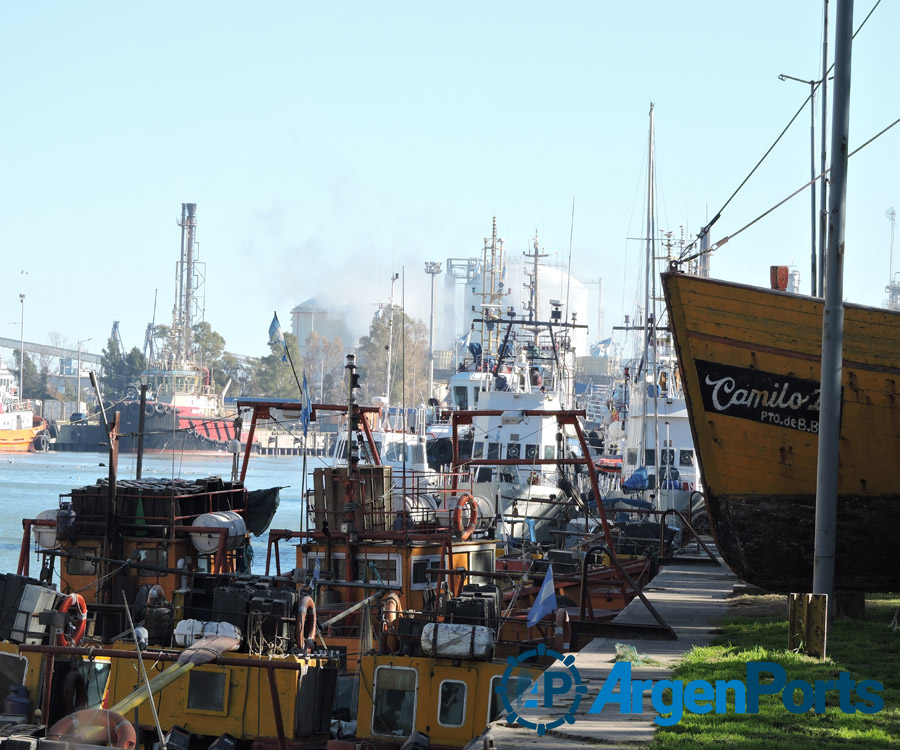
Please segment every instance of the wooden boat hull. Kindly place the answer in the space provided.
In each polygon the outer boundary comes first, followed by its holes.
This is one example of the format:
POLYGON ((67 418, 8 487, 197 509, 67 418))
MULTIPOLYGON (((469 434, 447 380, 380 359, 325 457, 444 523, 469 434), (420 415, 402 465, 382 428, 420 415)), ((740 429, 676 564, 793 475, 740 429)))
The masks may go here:
MULTIPOLYGON (((808 591, 812 588, 823 301, 798 295, 669 272, 662 279, 687 394, 692 429, 699 456, 711 527, 724 560, 744 581, 777 591, 808 591)), ((900 557, 893 553, 900 522, 900 476, 895 469, 900 443, 900 315, 887 310, 845 304, 835 590, 870 592, 900 590, 900 557)))

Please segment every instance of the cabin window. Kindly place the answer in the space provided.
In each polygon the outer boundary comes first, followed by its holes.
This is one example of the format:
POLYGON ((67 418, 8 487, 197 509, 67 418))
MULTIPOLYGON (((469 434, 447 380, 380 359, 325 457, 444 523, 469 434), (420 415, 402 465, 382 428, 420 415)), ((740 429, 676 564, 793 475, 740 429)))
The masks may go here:
POLYGON ((661 450, 660 457, 661 465, 665 466, 668 465, 674 465, 675 459, 675 450, 670 448, 665 449, 661 450))
POLYGON ((411 572, 411 586, 413 590, 421 590, 434 586, 435 575, 427 572, 428 568, 440 568, 440 558, 436 556, 434 557, 427 557, 417 558, 412 561, 411 572))
POLYGON ((487 444, 487 459, 500 459, 500 449, 501 447, 499 442, 489 441, 487 444))
POLYGON ((136 550, 137 564, 149 566, 148 568, 138 568, 140 578, 163 578, 167 576, 167 572, 157 569, 166 567, 168 562, 167 554, 167 550, 160 548, 148 548, 136 550))
POLYGON ((684 467, 694 467, 694 450, 681 450, 679 457, 679 466, 684 467))
POLYGON ((656 454, 655 449, 649 448, 645 450, 645 466, 651 467, 657 465, 655 460, 656 454))
POLYGON ((633 465, 637 464, 637 451, 634 449, 628 449, 627 456, 627 464, 634 466, 633 465))
POLYGON ((474 575, 477 572, 493 572, 495 567, 494 558, 494 554, 492 550, 483 550, 471 552, 469 556, 469 562, 470 580, 473 582, 478 582, 491 583, 491 578, 474 575))
POLYGON ((416 710, 416 699, 417 677, 416 671, 412 669, 382 666, 376 668, 374 687, 372 730, 374 734, 403 737, 409 736, 413 732, 416 710))
POLYGON ((507 459, 520 459, 520 444, 511 442, 507 444, 507 459))
POLYGON ((66 563, 66 568, 68 574, 75 575, 96 575, 97 570, 96 563, 89 551, 85 549, 71 548, 70 553, 83 556, 80 558, 67 558, 66 563))
POLYGON ((525 457, 528 459, 534 459, 539 456, 537 444, 526 444, 525 449, 525 457))
POLYGON ((480 459, 482 456, 484 445, 483 441, 475 441, 474 445, 471 458, 476 459, 480 459))
POLYGON ((456 386, 454 389, 454 400, 458 409, 461 410, 468 410, 468 392, 466 386, 456 386))
POLYGON ((208 671, 192 670, 189 675, 187 706, 187 710, 202 713, 227 714, 227 701, 228 673, 224 671, 208 671))
POLYGON ((438 723, 443 726, 454 727, 462 727, 465 723, 467 687, 464 682, 453 680, 446 680, 441 682, 439 692, 438 715, 438 723))
POLYGON ((359 557, 354 559, 354 566, 355 580, 360 581, 378 581, 379 579, 385 583, 400 583, 400 578, 398 572, 398 559, 394 558, 371 558, 359 557))
POLYGON ((544 445, 544 459, 553 459, 556 457, 555 454, 556 453, 554 445, 544 445))
MULTIPOLYGON (((507 682, 506 692, 510 705, 517 709, 521 707, 522 696, 526 692, 533 682, 533 677, 531 673, 520 668, 515 668, 507 682)), ((487 719, 489 723, 498 720, 505 710, 504 704, 497 691, 503 679, 500 674, 491 678, 490 685, 490 695, 487 719)))

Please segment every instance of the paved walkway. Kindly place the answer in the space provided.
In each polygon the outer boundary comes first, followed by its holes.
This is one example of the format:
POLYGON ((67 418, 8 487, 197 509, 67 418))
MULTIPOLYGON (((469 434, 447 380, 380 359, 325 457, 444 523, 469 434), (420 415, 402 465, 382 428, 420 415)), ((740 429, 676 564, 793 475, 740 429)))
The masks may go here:
MULTIPOLYGON (((488 750, 525 750, 529 748, 560 750, 578 747, 605 748, 639 747, 651 741, 657 727, 654 721, 658 714, 650 707, 649 693, 645 697, 643 714, 620 714, 618 704, 608 705, 598 715, 587 712, 614 665, 617 643, 634 646, 639 654, 648 656, 657 663, 650 666, 632 665, 632 680, 652 680, 669 679, 671 668, 694 646, 707 644, 714 638, 717 621, 728 613, 727 598, 739 580, 726 568, 677 563, 665 567, 643 591, 664 620, 677 634, 678 640, 650 640, 627 637, 611 638, 596 638, 574 656, 576 666, 588 692, 582 701, 574 724, 564 724, 541 737, 534 731, 500 721, 491 724, 483 735, 467 747, 488 750)), ((614 622, 648 624, 656 623, 640 598, 635 598, 614 622)), ((548 723, 564 714, 570 701, 563 699, 564 706, 545 708, 546 715, 538 717, 535 711, 524 710, 522 714, 531 721, 548 723)))

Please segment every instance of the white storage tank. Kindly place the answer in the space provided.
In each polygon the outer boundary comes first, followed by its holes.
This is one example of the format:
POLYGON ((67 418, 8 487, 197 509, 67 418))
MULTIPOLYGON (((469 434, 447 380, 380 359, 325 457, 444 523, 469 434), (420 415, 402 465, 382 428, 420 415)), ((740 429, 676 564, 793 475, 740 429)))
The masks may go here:
POLYGON ((206 622, 193 619, 187 619, 179 622, 174 630, 174 640, 176 645, 182 647, 188 647, 201 638, 222 635, 241 640, 241 630, 230 622, 206 622))
POLYGON ((425 655, 448 658, 463 658, 487 660, 492 657, 495 640, 493 630, 484 626, 452 623, 426 623, 421 636, 421 645, 425 655))
MULTIPOLYGON (((191 526, 203 528, 227 529, 227 535, 225 546, 230 550, 238 548, 242 543, 247 533, 246 524, 239 513, 232 511, 219 511, 221 512, 208 513, 198 516, 191 526)), ((193 545, 201 554, 211 554, 216 552, 219 546, 220 533, 191 533, 193 545)))
POLYGON ((33 527, 35 542, 38 546, 47 549, 54 549, 58 547, 57 533, 56 524, 59 511, 55 509, 43 510, 37 515, 36 520, 41 521, 53 521, 53 526, 34 525, 33 527))

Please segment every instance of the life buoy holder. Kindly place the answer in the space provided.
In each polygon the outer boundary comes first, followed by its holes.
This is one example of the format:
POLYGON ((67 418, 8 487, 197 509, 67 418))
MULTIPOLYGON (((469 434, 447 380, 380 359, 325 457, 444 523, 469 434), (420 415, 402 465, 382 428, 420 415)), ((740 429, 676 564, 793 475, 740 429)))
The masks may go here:
POLYGON ((399 637, 397 629, 397 621, 402 610, 401 602, 398 595, 392 592, 385 597, 382 603, 382 614, 383 622, 381 642, 382 652, 386 651, 395 654, 399 653, 400 648, 399 637))
POLYGON ((87 684, 83 675, 78 669, 73 667, 66 675, 63 681, 63 691, 62 695, 63 707, 67 714, 80 711, 87 707, 87 684))
POLYGON ((568 612, 563 607, 556 610, 554 633, 554 646, 557 651, 561 653, 569 652, 571 645, 571 626, 568 612))
POLYGON ((69 715, 59 720, 48 730, 47 738, 74 742, 95 744, 104 741, 111 746, 125 750, 133 750, 136 745, 136 732, 134 726, 120 714, 102 709, 85 709, 69 715))
POLYGON ((302 597, 299 603, 296 627, 295 638, 296 643, 303 653, 310 653, 312 649, 308 642, 315 639, 317 623, 315 602, 311 596, 306 595, 302 597))
POLYGON ((479 515, 478 506, 473 496, 468 493, 463 493, 459 499, 453 514, 454 527, 459 534, 462 541, 466 541, 471 538, 477 526, 479 515), (468 525, 463 528, 463 510, 467 504, 470 510, 468 525))
POLYGON ((59 608, 59 612, 64 614, 68 612, 74 604, 77 608, 78 616, 79 621, 75 632, 71 638, 67 637, 64 627, 57 630, 57 644, 60 646, 77 646, 81 641, 85 633, 87 624, 87 607, 84 599, 79 593, 73 593, 66 596, 59 608))

